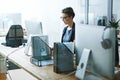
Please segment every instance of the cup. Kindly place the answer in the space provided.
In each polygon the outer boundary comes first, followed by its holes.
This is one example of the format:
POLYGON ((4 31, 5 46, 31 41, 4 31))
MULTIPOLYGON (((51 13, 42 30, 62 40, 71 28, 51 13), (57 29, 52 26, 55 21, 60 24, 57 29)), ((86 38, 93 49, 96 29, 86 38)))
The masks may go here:
POLYGON ((6 65, 5 58, 1 56, 0 57, 0 80, 6 80, 6 65))

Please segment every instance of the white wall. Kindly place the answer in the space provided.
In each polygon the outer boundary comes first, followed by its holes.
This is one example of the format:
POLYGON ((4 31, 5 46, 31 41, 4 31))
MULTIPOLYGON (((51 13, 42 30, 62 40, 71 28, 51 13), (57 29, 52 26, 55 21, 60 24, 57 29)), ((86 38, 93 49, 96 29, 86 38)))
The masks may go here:
MULTIPOLYGON (((23 27, 25 27, 24 22, 26 20, 41 21, 43 25, 43 30, 44 34, 45 34, 49 35, 50 45, 52 45, 54 41, 55 42, 59 42, 61 38, 61 34, 64 26, 65 26, 61 19, 60 18, 61 14, 61 10, 66 7, 70 6, 73 7, 74 10, 76 15, 74 19, 74 21, 77 23, 81 23, 79 22, 84 21, 84 1, 86 0, 0 0, 0 13, 21 13, 22 15, 22 19, 23 27)), ((90 0, 90 13, 92 13, 95 15, 92 15, 94 19, 97 16, 102 16, 107 14, 106 10, 107 8, 107 0, 99 1, 101 0, 90 0)), ((93 20, 92 23, 94 20, 93 18, 93 20)), ((120 0, 116 0, 118 1, 120 0)))
POLYGON ((79 22, 79 17, 77 17, 79 9, 78 1, 76 0, 77 1, 73 0, 75 1, 71 0, 46 0, 42 1, 42 3, 38 2, 41 3, 37 5, 41 5, 41 6, 38 11, 40 10, 40 13, 38 14, 40 22, 41 20, 43 24, 43 30, 44 34, 45 34, 49 35, 50 43, 53 44, 53 42, 60 42, 61 38, 61 34, 64 26, 65 26, 61 19, 60 18, 61 14, 61 10, 66 7, 70 6, 73 7, 74 10, 76 14, 76 16, 74 20, 76 21, 74 22, 79 22))
POLYGON ((3 13, 1 14, 0 15, 0 30, 3 31, 8 31, 8 29, 9 29, 11 25, 16 24, 21 24, 22 23, 21 20, 22 22, 22 17, 21 13, 3 13))
POLYGON ((79 9, 80 10, 78 6, 79 6, 78 0, 74 1, 76 0, 36 0, 36 2, 34 6, 35 9, 33 9, 29 12, 23 13, 25 15, 23 16, 27 18, 25 19, 37 20, 41 21, 43 26, 43 30, 44 34, 50 35, 49 36, 50 45, 53 45, 54 42, 60 42, 61 38, 61 34, 64 26, 65 26, 61 19, 60 18, 61 14, 61 10, 66 7, 70 6, 73 7, 74 10, 76 14, 74 21, 75 19, 75 22, 79 22, 79 17, 77 17, 79 13, 79 9), (33 16, 31 17, 30 15, 30 17, 27 15, 31 14, 33 16))
MULTIPOLYGON (((74 22, 79 22, 79 16, 78 18, 79 12, 79 3, 78 1, 80 0, 1 0, 0 3, 1 7, 0 8, 0 13, 22 13, 22 18, 23 22, 22 23, 27 19, 37 21, 39 20, 40 21, 43 23, 43 30, 44 34, 45 34, 49 35, 49 39, 51 44, 49 45, 52 45, 54 41, 55 42, 59 42, 61 38, 61 36, 62 30, 65 25, 64 24, 60 18, 61 14, 61 10, 66 7, 70 6, 73 7, 74 10, 76 14, 76 16, 74 20, 76 21, 74 22)), ((23 25, 23 27, 25 27, 24 24, 23 25)))

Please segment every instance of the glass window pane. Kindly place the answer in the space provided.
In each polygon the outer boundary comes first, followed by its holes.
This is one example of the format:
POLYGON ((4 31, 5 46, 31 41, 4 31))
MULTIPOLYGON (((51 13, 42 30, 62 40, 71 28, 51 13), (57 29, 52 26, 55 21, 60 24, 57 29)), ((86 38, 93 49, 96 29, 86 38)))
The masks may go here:
POLYGON ((106 25, 107 15, 107 0, 89 0, 89 24, 102 25, 106 25))

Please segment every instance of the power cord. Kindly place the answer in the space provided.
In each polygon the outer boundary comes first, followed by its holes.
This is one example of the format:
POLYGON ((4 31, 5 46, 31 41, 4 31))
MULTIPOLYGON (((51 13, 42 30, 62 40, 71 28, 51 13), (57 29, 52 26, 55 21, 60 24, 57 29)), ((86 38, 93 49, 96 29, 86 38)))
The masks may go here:
POLYGON ((8 71, 8 67, 7 69, 8 63, 8 58, 10 55, 23 48, 25 46, 21 46, 23 47, 20 47, 9 53, 5 58, 6 70, 6 75, 7 73, 10 79, 11 80, 12 80, 12 78, 9 72, 8 71))
MULTIPOLYGON (((62 77, 56 80, 62 80, 68 77, 73 74, 79 70, 81 69, 76 69, 78 70, 75 70, 62 77)), ((90 71, 86 69, 85 73, 86 72, 87 72, 98 77, 103 78, 102 76, 97 74, 93 72, 90 72, 90 71)))
POLYGON ((10 80, 12 80, 12 78, 9 72, 7 72, 8 76, 9 76, 10 80))
POLYGON ((76 70, 73 71, 69 73, 63 77, 56 80, 62 80, 68 77, 76 72, 76 70))

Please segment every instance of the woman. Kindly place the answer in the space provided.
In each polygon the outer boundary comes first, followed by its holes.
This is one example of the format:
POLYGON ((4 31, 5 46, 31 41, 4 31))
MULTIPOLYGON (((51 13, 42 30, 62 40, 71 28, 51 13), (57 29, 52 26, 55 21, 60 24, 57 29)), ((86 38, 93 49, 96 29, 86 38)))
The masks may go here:
POLYGON ((75 39, 75 24, 73 20, 73 19, 75 15, 75 14, 72 8, 70 7, 68 7, 62 10, 62 17, 61 17, 63 21, 65 24, 66 25, 67 25, 63 30, 63 32, 61 42, 73 42, 75 39))

